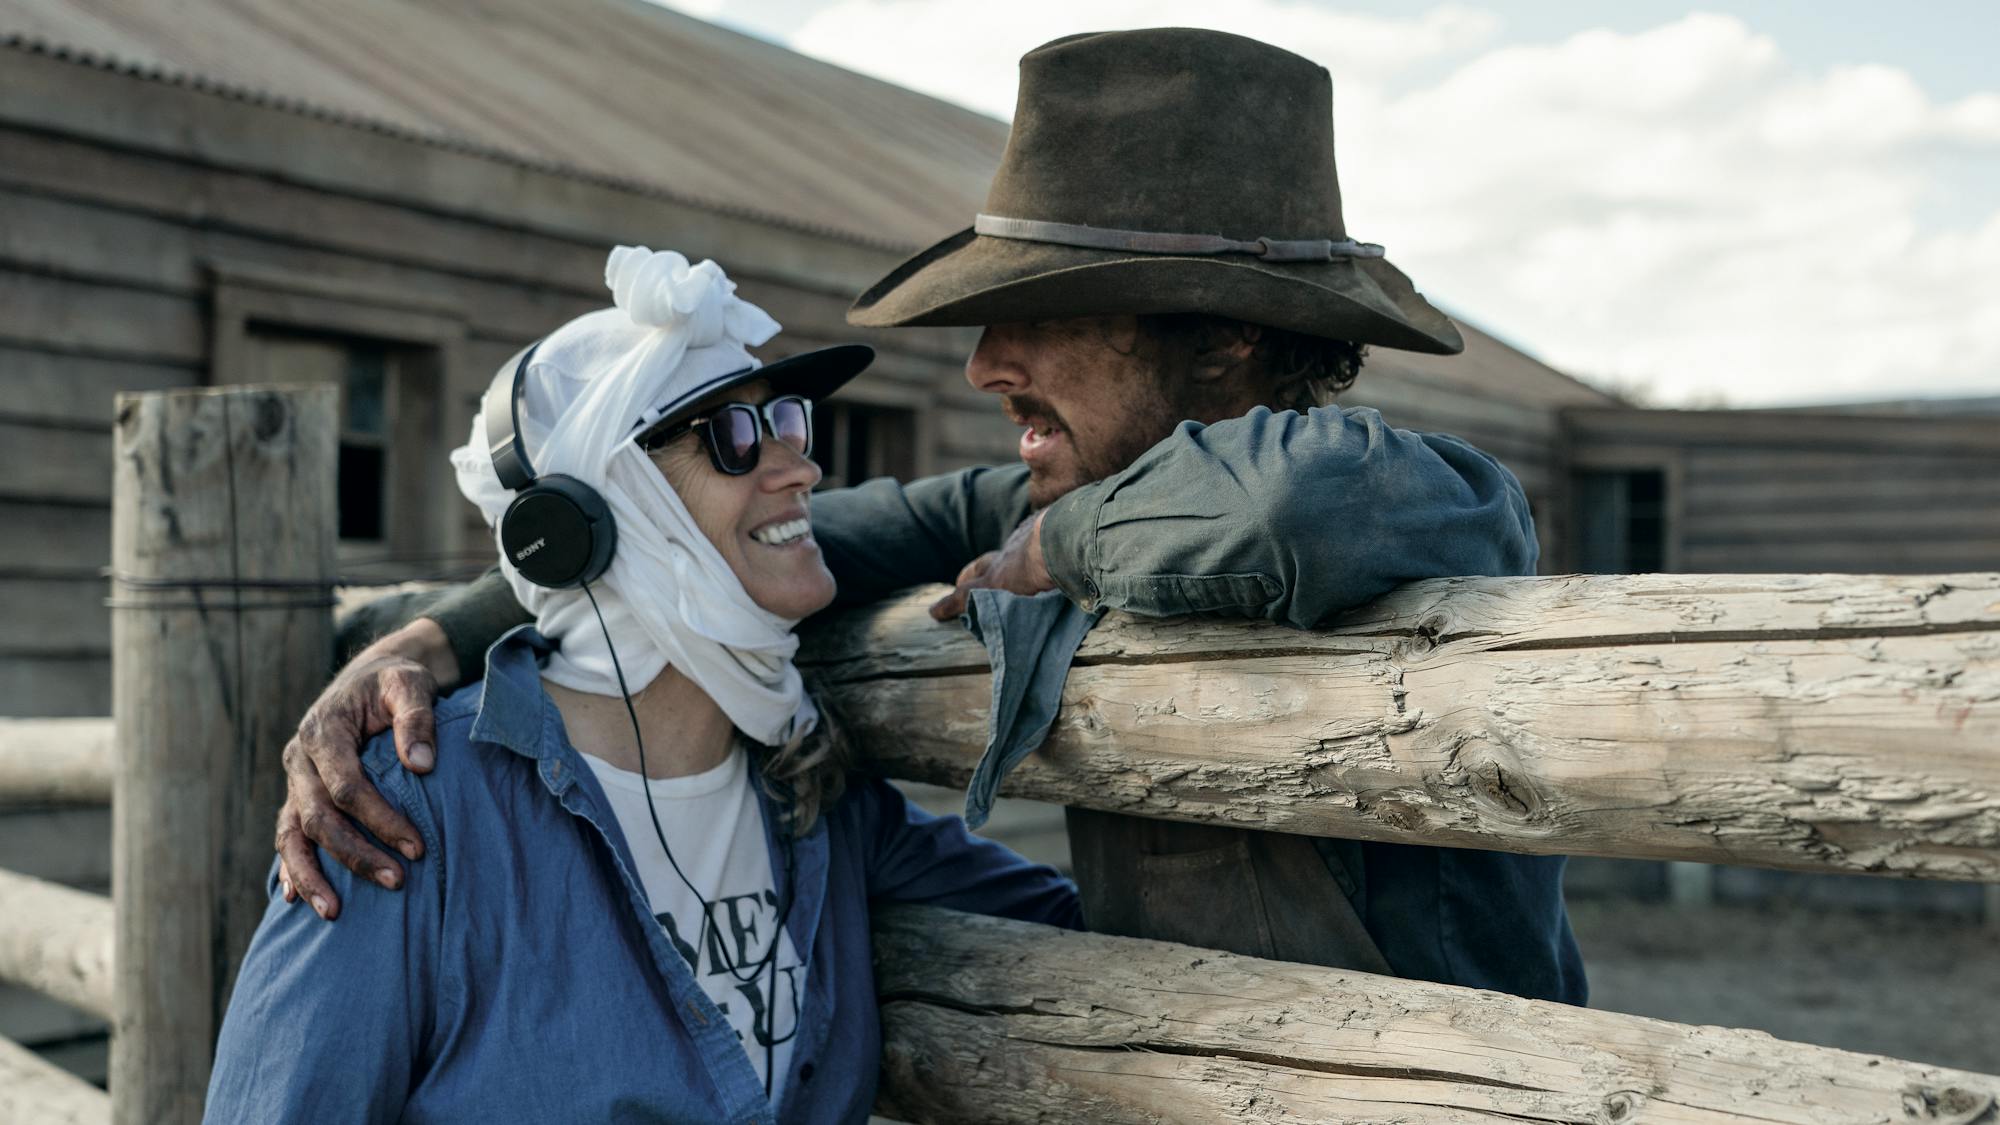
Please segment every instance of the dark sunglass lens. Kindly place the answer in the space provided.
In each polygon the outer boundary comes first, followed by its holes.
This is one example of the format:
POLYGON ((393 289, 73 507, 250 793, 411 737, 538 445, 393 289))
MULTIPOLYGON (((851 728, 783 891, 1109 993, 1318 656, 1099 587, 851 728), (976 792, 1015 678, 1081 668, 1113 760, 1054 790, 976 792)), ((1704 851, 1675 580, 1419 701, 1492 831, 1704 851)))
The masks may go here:
POLYGON ((769 410, 774 433, 779 440, 801 454, 809 454, 811 445, 810 406, 803 398, 788 397, 772 402, 769 410))
POLYGON ((727 471, 740 473, 748 470, 756 464, 760 435, 757 415, 753 409, 742 405, 732 405, 717 412, 712 418, 710 424, 715 436, 717 449, 727 471))

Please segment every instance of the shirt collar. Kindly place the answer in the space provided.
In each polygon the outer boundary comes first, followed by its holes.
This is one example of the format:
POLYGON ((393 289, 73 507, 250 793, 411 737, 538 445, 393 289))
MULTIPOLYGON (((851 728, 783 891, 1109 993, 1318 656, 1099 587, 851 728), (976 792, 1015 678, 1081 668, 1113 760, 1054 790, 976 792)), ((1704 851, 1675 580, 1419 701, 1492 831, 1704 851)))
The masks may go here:
POLYGON ((561 755, 562 741, 549 726, 551 704, 540 681, 544 658, 557 647, 530 624, 521 624, 504 635, 488 649, 479 705, 470 736, 476 740, 499 745, 537 761, 561 755))

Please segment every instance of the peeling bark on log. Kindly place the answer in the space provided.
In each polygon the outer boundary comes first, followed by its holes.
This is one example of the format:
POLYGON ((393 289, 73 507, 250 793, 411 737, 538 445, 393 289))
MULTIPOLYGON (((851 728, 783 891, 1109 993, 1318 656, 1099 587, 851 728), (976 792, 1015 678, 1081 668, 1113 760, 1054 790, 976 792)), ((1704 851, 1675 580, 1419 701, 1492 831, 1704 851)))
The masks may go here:
POLYGON ((27 987, 107 1020, 113 1019, 113 911, 111 899, 0 869, 0 980, 27 987))
POLYGON ((0 1036, 0 1121, 15 1125, 108 1125, 111 1119, 109 1095, 10 1040, 0 1036))
POLYGON ((883 1081, 876 1112, 911 1122, 1378 1122, 1721 1123, 1971 1123, 2000 1121, 2000 1078, 1777 1040, 1761 1032, 1690 1026, 1454 987, 1244 957, 1167 943, 1086 934, 929 908, 904 907, 876 913, 875 956, 884 1032, 883 1081))
POLYGON ((72 719, 0 719, 0 805, 51 804, 103 805, 111 801, 114 726, 109 718, 76 718, 72 719))
MULTIPOLYGON (((1230 620, 1107 618, 1085 642, 1066 684, 1063 710, 1045 746, 1012 773, 1002 793, 1104 810, 1308 834, 1537 853, 1665 859, 2000 882, 2000 573, 1931 576, 1576 576, 1528 579, 1448 579, 1411 584, 1313 633, 1230 620)), ((878 770, 900 778, 962 787, 985 741, 991 687, 984 651, 961 629, 929 621, 924 592, 876 610, 845 615, 814 628, 799 660, 878 770)))

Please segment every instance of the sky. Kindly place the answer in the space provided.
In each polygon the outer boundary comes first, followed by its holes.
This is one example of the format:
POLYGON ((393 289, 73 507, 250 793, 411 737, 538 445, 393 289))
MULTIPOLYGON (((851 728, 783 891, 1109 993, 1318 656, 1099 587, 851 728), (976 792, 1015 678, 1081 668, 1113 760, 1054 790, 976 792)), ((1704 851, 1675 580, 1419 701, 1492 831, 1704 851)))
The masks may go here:
POLYGON ((1333 74, 1337 155, 1349 234, 1388 246, 1389 257, 1442 307, 1573 375, 1659 406, 1755 406, 2000 393, 2000 2, 1954 0, 1898 5, 1852 0, 1762 0, 1692 6, 1660 0, 1597 4, 1528 0, 1440 4, 1295 0, 850 0, 677 0, 672 6, 832 62, 1002 118, 1012 117, 1018 56, 1041 42, 1080 31, 1167 25, 1211 27, 1259 38, 1315 59, 1333 74))

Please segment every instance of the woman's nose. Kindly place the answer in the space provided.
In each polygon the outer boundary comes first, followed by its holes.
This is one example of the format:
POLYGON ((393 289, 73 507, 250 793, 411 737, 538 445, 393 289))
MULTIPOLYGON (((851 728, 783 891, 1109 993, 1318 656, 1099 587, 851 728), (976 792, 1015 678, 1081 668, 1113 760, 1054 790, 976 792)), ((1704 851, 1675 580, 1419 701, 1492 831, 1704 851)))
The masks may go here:
POLYGON ((786 442, 766 435, 760 452, 758 473, 760 486, 766 491, 779 492, 796 489, 809 489, 818 484, 823 474, 818 464, 786 442))
POLYGON ((998 394, 1019 394, 1029 389, 1029 379, 1026 370, 1019 361, 1017 334, 1007 326, 991 326, 984 329, 978 345, 966 364, 965 372, 968 383, 977 390, 998 394))

